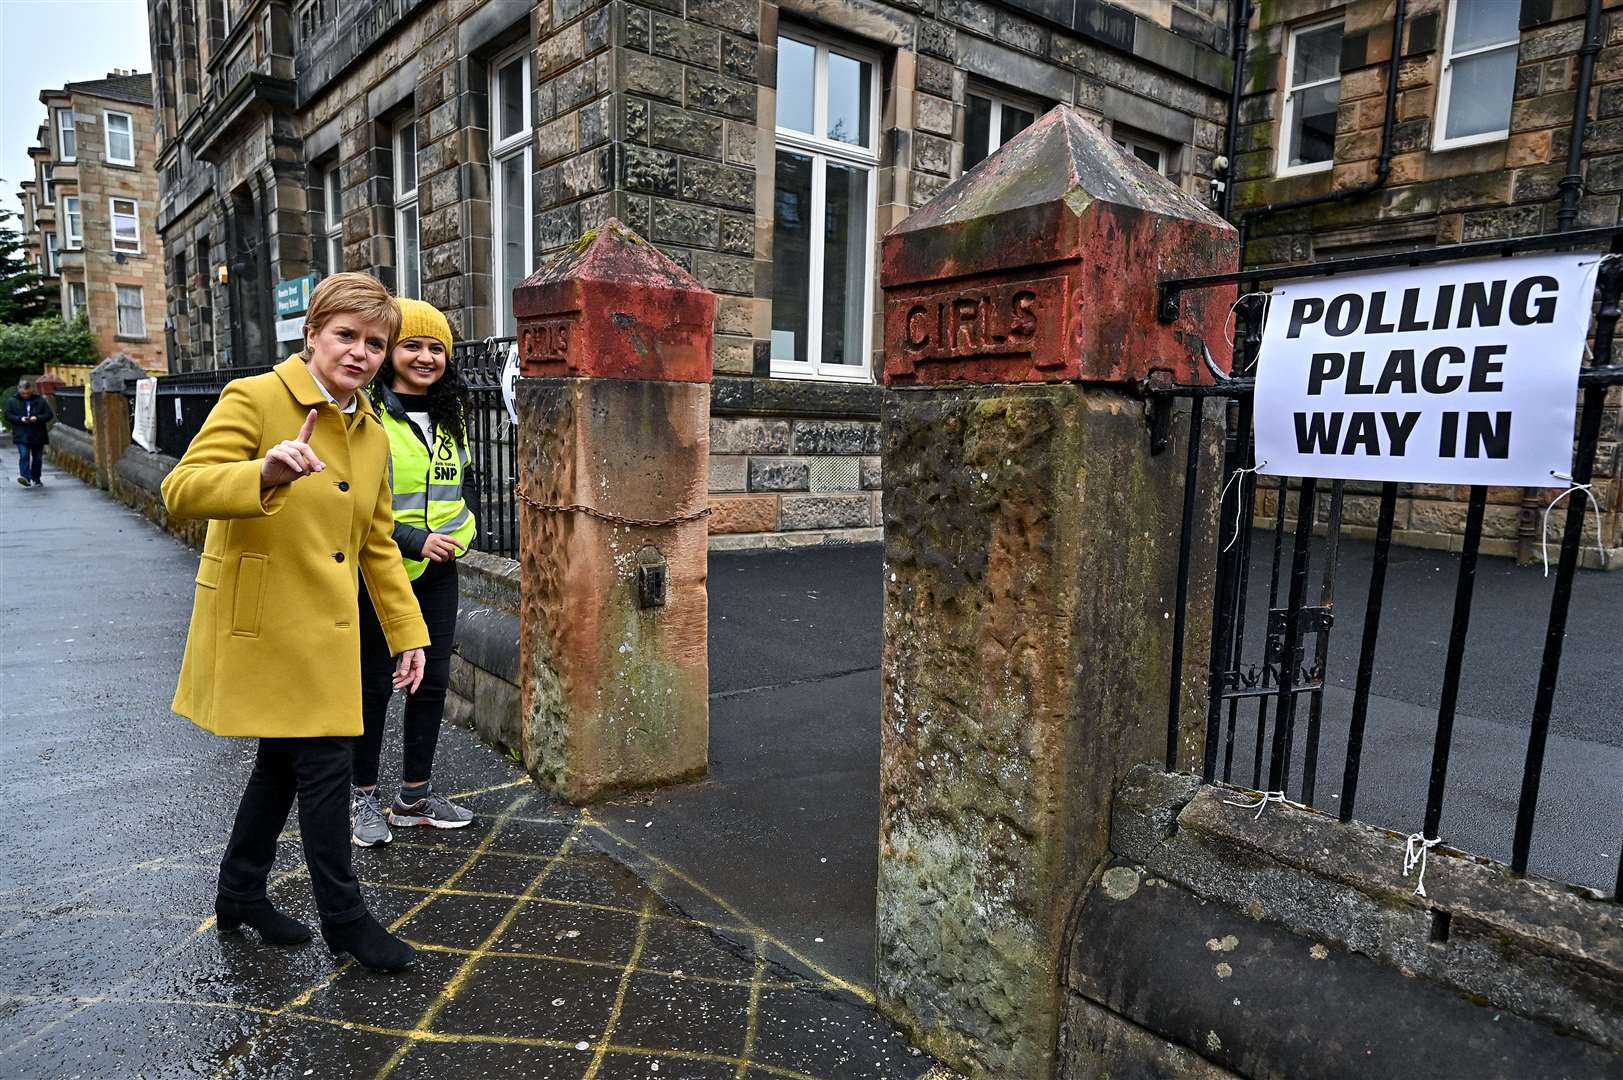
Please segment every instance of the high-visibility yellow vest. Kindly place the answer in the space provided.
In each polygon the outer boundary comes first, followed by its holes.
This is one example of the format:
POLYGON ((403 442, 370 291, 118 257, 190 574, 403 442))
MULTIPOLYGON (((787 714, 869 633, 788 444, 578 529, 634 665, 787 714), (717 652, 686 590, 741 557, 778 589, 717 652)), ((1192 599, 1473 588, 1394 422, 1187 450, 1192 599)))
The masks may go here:
MULTIPOLYGON (((433 455, 408 421, 382 406, 378 411, 390 439, 391 454, 390 471, 395 521, 454 537, 467 548, 476 536, 476 522, 463 497, 462 478, 467 456, 448 431, 435 427, 433 455)), ((413 581, 424 572, 430 560, 402 558, 409 578, 413 581)))

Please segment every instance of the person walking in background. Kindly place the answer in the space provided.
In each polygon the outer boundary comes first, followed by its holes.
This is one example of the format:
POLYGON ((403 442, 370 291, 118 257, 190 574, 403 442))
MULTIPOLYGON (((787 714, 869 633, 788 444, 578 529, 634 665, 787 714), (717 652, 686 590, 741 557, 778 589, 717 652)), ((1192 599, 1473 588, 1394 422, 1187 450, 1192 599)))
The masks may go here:
POLYGON ((445 704, 458 607, 457 561, 475 537, 476 526, 465 488, 467 469, 465 388, 452 356, 452 335, 446 316, 424 301, 400 298, 401 328, 398 341, 371 390, 390 443, 395 539, 430 634, 422 683, 406 699, 403 724, 404 753, 399 791, 386 813, 377 791, 381 745, 392 688, 389 645, 364 584, 360 593, 363 734, 354 742, 351 842, 368 848, 392 841, 391 825, 460 828, 473 822, 473 814, 432 789, 431 772, 445 704))
POLYGON ((369 968, 395 971, 408 965, 415 952, 372 919, 353 872, 345 830, 352 738, 362 732, 358 582, 364 579, 380 616, 385 648, 396 657, 392 685, 411 690, 421 682, 427 633, 392 535, 387 435, 363 391, 387 356, 399 329, 399 312, 385 287, 362 273, 341 273, 325 278, 313 293, 305 321, 305 348, 263 375, 232 381, 162 488, 167 510, 176 517, 210 520, 173 710, 216 735, 258 737, 257 756, 222 860, 215 910, 222 933, 250 925, 270 944, 295 944, 311 939, 310 928, 276 910, 265 891, 277 844, 295 796, 299 804, 300 833, 324 938, 335 954, 347 953, 369 968))
POLYGON ((41 478, 44 449, 48 441, 48 425, 55 416, 46 400, 37 394, 35 380, 25 377, 18 382, 16 395, 6 401, 4 413, 18 452, 18 484, 24 487, 43 486, 41 478))

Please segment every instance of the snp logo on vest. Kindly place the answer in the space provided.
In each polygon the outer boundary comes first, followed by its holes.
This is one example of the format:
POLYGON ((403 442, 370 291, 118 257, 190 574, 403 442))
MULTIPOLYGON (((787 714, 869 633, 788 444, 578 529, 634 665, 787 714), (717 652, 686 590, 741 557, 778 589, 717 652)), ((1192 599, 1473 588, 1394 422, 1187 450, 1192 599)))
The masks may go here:
POLYGON ((457 470, 453 446, 449 440, 440 441, 436 454, 437 459, 433 468, 433 481, 453 481, 457 479, 457 470))

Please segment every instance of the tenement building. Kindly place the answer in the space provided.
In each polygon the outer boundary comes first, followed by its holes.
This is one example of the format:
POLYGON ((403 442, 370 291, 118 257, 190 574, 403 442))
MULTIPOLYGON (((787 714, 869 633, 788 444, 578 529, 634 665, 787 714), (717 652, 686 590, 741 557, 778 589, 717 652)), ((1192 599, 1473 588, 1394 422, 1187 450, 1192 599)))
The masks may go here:
POLYGON ((19 186, 24 231, 46 284, 58 290, 63 318, 70 321, 85 315, 100 357, 122 352, 150 371, 166 372, 165 325, 165 276, 156 221, 158 186, 150 75, 116 71, 103 79, 72 83, 39 93, 46 115, 30 153, 35 175, 19 186))
MULTIPOLYGON (((1605 12, 1594 29, 1598 50, 1585 57, 1586 4, 1581 0, 1359 0, 1275 0, 1256 5, 1241 62, 1244 82, 1234 129, 1231 217, 1246 234, 1246 260, 1255 266, 1299 262, 1617 224, 1623 189, 1623 9, 1605 12)), ((1623 543, 1623 493, 1618 446, 1623 397, 1614 387, 1595 469, 1602 513, 1588 516, 1585 565, 1623 565, 1607 552, 1623 543), (1597 545, 1597 525, 1609 539, 1597 545)), ((1466 516, 1465 489, 1414 484, 1404 488, 1396 519, 1398 543, 1459 550, 1466 516)), ((1556 490, 1504 488, 1489 493, 1482 551, 1536 559, 1543 512, 1556 490)), ((1347 498, 1346 513, 1354 533, 1373 533, 1378 501, 1368 489, 1347 498)), ((1270 521, 1277 504, 1265 490, 1258 515, 1270 521)))
POLYGON ((712 432, 713 537, 717 546, 878 537, 877 237, 1057 102, 1079 107, 1145 162, 1204 197, 1222 146, 1232 80, 1226 0, 784 0, 296 0, 153 0, 151 20, 160 143, 160 215, 177 370, 266 363, 296 343, 299 323, 275 306, 277 285, 342 269, 367 269, 403 295, 420 296, 446 311, 463 340, 513 334, 511 289, 552 254, 612 215, 626 221, 719 294, 712 432))

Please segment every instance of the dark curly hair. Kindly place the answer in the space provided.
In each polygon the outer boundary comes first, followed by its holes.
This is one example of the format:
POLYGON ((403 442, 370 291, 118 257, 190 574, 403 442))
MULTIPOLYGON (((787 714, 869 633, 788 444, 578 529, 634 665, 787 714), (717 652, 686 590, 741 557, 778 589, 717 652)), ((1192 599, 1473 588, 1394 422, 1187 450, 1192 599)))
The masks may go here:
MULTIPOLYGON (((456 443, 466 447, 466 417, 469 407, 469 392, 454 356, 447 352, 445 369, 440 378, 430 386, 427 395, 429 419, 435 428, 451 433, 456 443)), ((397 378, 392 355, 385 359, 374 381, 372 391, 374 402, 381 404, 378 386, 387 385, 392 389, 397 378)))

